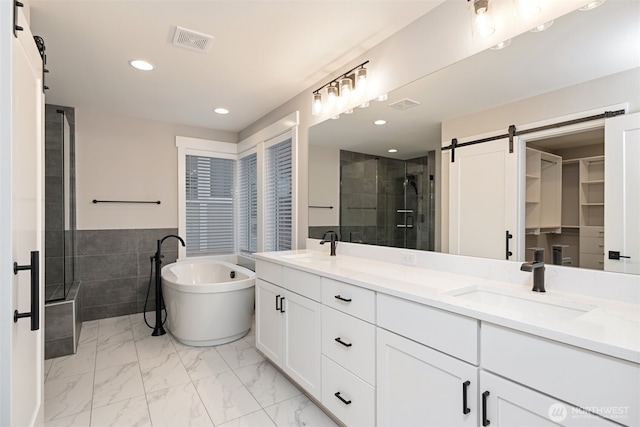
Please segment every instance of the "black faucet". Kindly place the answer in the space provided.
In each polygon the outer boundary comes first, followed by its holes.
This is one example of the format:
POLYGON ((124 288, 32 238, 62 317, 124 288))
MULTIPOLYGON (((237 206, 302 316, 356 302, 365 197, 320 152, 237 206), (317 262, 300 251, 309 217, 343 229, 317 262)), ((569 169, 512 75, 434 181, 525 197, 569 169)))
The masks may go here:
POLYGON ((521 271, 533 272, 533 286, 532 291, 537 292, 545 292, 544 281, 544 273, 545 269, 544 258, 544 248, 527 248, 534 251, 534 260, 531 262, 526 262, 521 265, 521 271))
POLYGON ((184 248, 186 246, 184 241, 180 236, 174 235, 168 235, 157 241, 157 250, 154 256, 155 260, 155 267, 156 281, 155 285, 156 297, 156 320, 154 330, 151 336, 160 336, 166 334, 166 332, 163 327, 162 317, 161 314, 163 297, 162 299, 161 276, 162 254, 162 243, 168 238, 173 237, 179 240, 184 248))
POLYGON ((338 234, 334 231, 329 230, 331 231, 328 231, 323 234, 322 241, 320 241, 320 244, 323 245, 328 242, 330 242, 331 247, 330 248, 330 256, 336 256, 336 248, 338 240, 338 234), (329 240, 325 240, 327 239, 327 235, 330 235, 329 240))

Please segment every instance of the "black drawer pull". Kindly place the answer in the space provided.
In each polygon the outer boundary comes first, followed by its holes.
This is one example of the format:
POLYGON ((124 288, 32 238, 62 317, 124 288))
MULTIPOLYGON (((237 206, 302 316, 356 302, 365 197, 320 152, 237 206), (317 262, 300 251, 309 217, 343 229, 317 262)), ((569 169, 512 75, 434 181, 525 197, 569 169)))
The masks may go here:
POLYGON ((482 393, 482 426, 485 427, 489 425, 490 425, 490 421, 487 417, 487 399, 490 394, 489 390, 482 393))
POLYGON ((346 343, 343 341, 342 341, 340 337, 336 337, 338 338, 335 338, 335 341, 341 344, 346 347, 351 347, 352 345, 352 343, 346 343))
POLYGON ((280 297, 280 312, 283 313, 285 312, 284 307, 283 301, 285 300, 285 297, 280 297))
POLYGON ((280 300, 280 295, 276 295, 275 297, 275 301, 276 307, 275 306, 276 311, 280 311, 281 309, 278 304, 280 300))
POLYGON ((349 298, 344 298, 339 295, 335 295, 335 298, 342 301, 346 302, 350 302, 353 300, 349 298))
POLYGON ((342 397, 340 396, 340 392, 336 392, 334 395, 341 401, 346 405, 348 405, 352 403, 352 401, 350 400, 346 400, 342 397))
POLYGON ((470 381, 466 380, 462 385, 463 401, 463 414, 465 414, 465 415, 470 413, 470 408, 468 408, 467 397, 467 389, 470 384, 470 381))

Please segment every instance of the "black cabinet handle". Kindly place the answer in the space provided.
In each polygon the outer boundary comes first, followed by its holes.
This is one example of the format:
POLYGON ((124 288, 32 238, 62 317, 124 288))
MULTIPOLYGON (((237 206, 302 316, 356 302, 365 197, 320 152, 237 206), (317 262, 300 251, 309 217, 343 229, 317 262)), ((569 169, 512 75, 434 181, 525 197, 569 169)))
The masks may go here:
POLYGON ((485 427, 489 425, 490 425, 490 421, 487 417, 487 399, 490 394, 489 390, 482 393, 482 426, 485 427))
POLYGON ((352 343, 346 343, 343 341, 342 341, 340 337, 336 337, 338 338, 335 338, 335 341, 341 344, 346 347, 351 347, 352 345, 352 343))
POLYGON ((462 386, 463 406, 463 414, 465 414, 465 415, 470 413, 470 408, 468 408, 467 397, 467 391, 469 384, 470 386, 470 381, 466 380, 468 381, 463 382, 462 386))
POLYGON ((31 296, 30 307, 31 312, 19 313, 17 309, 14 312, 14 323, 20 319, 30 317, 31 319, 31 330, 35 331, 39 330, 39 251, 31 251, 31 254, 30 258, 31 264, 21 266, 14 262, 14 274, 18 274, 19 271, 29 270, 31 274, 30 279, 30 292, 31 296))
POLYGON ((350 400, 345 400, 342 396, 341 398, 340 392, 336 392, 334 395, 341 401, 346 405, 348 405, 352 403, 352 401, 350 400))
POLYGON ((619 251, 609 251, 608 255, 608 259, 613 260, 619 260, 623 258, 629 259, 632 257, 628 256, 621 255, 619 251))
POLYGON ((279 311, 282 313, 284 313, 285 312, 283 302, 285 299, 285 297, 280 297, 280 307, 279 311))
POLYGON ((510 252, 510 239, 514 238, 513 237, 513 235, 507 230, 506 229, 505 238, 506 249, 505 252, 505 259, 508 260, 513 254, 511 250, 510 252))
POLYGON ((339 295, 335 295, 335 298, 342 301, 346 302, 350 302, 353 300, 349 298, 348 299, 346 298, 344 298, 339 295))
POLYGON ((280 295, 276 295, 275 298, 275 302, 276 308, 275 306, 276 311, 280 311, 281 309, 278 304, 280 300, 280 295))

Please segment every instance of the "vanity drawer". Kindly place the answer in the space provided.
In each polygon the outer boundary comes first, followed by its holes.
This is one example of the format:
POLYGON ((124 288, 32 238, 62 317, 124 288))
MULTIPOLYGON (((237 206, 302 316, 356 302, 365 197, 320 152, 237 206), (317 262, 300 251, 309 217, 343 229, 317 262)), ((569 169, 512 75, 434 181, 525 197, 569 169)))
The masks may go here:
POLYGON ((551 396, 582 408, 588 408, 625 425, 634 426, 640 425, 640 365, 619 359, 495 325, 482 323, 481 330, 481 356, 483 368, 551 396))
POLYGON ((375 386, 375 326, 326 306, 322 306, 322 353, 370 384, 375 386), (340 339, 340 343, 335 339, 340 339))
POLYGON ((291 291, 311 299, 320 303, 322 294, 321 289, 321 281, 320 276, 302 271, 286 267, 283 267, 282 276, 283 287, 291 291))
POLYGON ((323 277, 322 280, 322 303, 335 309, 351 315, 371 323, 375 323, 375 292, 371 290, 323 277))
POLYGON ((418 342, 472 364, 478 365, 478 321, 474 319, 399 298, 380 293, 377 294, 377 325, 397 334, 418 342))
POLYGON ((579 249, 581 253, 588 253, 597 254, 601 255, 604 254, 604 237, 585 237, 581 236, 579 241, 580 245, 579 249))
POLYGON ((255 264, 255 268, 256 276, 261 279, 270 283, 278 285, 282 285, 282 271, 283 267, 281 265, 274 263, 258 259, 256 259, 255 264))
POLYGON ((322 404, 337 417, 347 426, 375 426, 375 393, 374 388, 325 356, 322 356, 322 404), (339 393, 340 398, 335 395, 339 393), (344 401, 340 400, 341 397, 344 401))
POLYGON ((604 267, 604 255, 602 254, 582 253, 581 251, 579 263, 581 268, 596 269, 602 270, 604 267))

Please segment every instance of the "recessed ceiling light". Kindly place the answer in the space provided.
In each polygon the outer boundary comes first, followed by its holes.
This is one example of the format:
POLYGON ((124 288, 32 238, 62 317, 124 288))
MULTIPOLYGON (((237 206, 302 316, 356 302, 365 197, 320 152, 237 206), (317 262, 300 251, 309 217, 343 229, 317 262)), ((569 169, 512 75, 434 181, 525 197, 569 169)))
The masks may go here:
POLYGON ((595 0, 597 1, 593 1, 584 6, 578 9, 581 11, 588 11, 596 8, 603 4, 606 1, 604 0, 595 0))
POLYGON ((376 125, 383 125, 387 124, 387 121, 386 120, 378 119, 380 120, 375 120, 373 123, 376 125))
POLYGON ((507 39, 507 40, 501 42, 489 48, 492 50, 499 50, 505 48, 511 44, 511 39, 507 39))
POLYGON ((228 114, 229 114, 229 110, 224 108, 215 108, 214 111, 215 113, 223 115, 228 114))
POLYGON ((138 60, 133 60, 129 61, 129 63, 132 67, 142 71, 148 71, 153 70, 154 66, 150 63, 144 60, 138 60))
POLYGON ((388 152, 391 153, 396 153, 399 151, 396 149, 389 149, 388 152))

